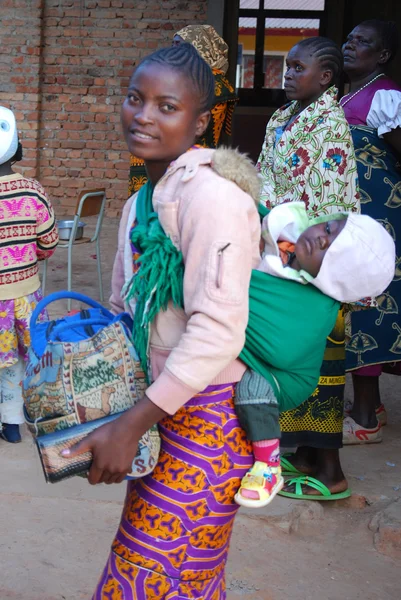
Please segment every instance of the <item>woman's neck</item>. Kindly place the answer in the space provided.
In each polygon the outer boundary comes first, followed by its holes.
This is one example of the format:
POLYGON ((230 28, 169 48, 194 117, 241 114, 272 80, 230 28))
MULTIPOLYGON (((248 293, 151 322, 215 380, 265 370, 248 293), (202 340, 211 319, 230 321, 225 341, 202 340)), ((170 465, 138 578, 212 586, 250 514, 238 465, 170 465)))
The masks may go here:
POLYGON ((178 159, 182 155, 192 148, 196 142, 194 141, 193 145, 188 147, 187 149, 183 151, 174 158, 166 161, 145 161, 145 165, 148 177, 153 186, 154 187, 162 177, 163 177, 171 163, 178 159))
POLYGON ((329 88, 326 88, 320 93, 310 98, 302 100, 299 101, 299 112, 301 112, 304 110, 313 103, 317 101, 327 90, 329 88))
POLYGON ((376 77, 380 75, 384 75, 383 70, 379 68, 374 71, 367 74, 355 75, 354 77, 351 73, 349 76, 350 82, 350 89, 349 94, 357 91, 376 77))
POLYGON ((165 173, 171 161, 166 162, 162 162, 158 161, 157 162, 149 161, 145 161, 145 165, 148 177, 153 186, 154 187, 163 176, 165 173))

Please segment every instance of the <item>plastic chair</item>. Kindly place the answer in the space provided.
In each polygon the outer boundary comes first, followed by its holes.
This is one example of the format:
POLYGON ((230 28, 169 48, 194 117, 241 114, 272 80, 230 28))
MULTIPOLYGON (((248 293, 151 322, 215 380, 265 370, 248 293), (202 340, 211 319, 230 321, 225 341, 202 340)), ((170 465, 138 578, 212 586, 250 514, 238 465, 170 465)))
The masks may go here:
MULTIPOLYGON (((100 254, 100 246, 99 239, 104 215, 106 199, 105 189, 98 189, 94 190, 85 190, 80 193, 74 217, 74 221, 69 240, 58 244, 57 248, 68 248, 68 290, 72 291, 72 251, 74 246, 90 243, 96 243, 96 252, 100 299, 104 300, 103 291, 100 254), (93 237, 83 237, 77 240, 75 239, 78 226, 81 218, 96 216, 98 216, 95 231, 93 237)), ((47 276, 47 260, 45 260, 43 265, 42 282, 42 292, 45 296, 45 291, 47 276)), ((67 299, 68 311, 71 309, 71 299, 67 299)))

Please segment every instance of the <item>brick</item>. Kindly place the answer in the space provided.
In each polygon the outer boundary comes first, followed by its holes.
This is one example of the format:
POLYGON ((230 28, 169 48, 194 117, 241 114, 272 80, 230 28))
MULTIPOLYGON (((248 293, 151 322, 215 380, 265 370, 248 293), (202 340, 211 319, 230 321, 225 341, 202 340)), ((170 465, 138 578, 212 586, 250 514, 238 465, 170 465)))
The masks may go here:
POLYGON ((169 44, 172 32, 192 22, 206 22, 207 0, 181 2, 177 0, 89 0, 79 4, 76 0, 2 0, 2 18, 0 22, 0 70, 1 82, 0 101, 15 110, 25 152, 21 171, 39 179, 55 202, 58 214, 64 214, 75 206, 77 187, 99 185, 99 180, 108 190, 107 214, 118 216, 126 197, 129 157, 120 127, 120 110, 133 68, 140 57, 152 50, 169 44))

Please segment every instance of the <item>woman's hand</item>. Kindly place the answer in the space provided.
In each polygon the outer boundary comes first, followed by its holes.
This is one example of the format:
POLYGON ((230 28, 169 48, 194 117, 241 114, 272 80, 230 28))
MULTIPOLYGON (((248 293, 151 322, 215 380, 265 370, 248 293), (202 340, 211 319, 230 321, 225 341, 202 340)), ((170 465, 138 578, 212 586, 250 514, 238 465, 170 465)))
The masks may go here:
POLYGON ((72 457, 88 452, 92 454, 93 460, 88 477, 89 484, 104 483, 108 484, 121 483, 132 468, 132 462, 136 455, 139 440, 148 429, 164 417, 166 413, 159 408, 145 396, 133 407, 116 420, 101 427, 94 431, 70 449, 61 451, 62 456, 67 458, 72 457))

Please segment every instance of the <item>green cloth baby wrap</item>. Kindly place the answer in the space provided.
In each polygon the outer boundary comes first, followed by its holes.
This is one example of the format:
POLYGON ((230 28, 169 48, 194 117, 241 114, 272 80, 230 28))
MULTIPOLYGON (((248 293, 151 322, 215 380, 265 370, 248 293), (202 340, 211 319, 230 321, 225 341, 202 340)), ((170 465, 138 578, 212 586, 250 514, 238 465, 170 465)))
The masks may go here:
POLYGON ((323 294, 310 284, 304 285, 297 282, 281 279, 253 269, 249 292, 249 320, 246 332, 246 341, 240 357, 246 365, 261 375, 271 384, 279 404, 280 412, 294 409, 307 399, 316 388, 323 359, 327 337, 333 329, 340 306, 338 302, 323 294))
MULTIPOLYGON (((305 401, 314 390, 318 381, 327 337, 334 326, 340 304, 310 285, 305 285, 253 270, 249 290, 250 301, 248 326, 246 332, 246 342, 240 357, 249 367, 267 379, 273 388, 281 411, 293 409, 305 401)), ((182 287, 184 267, 181 254, 166 237, 153 210, 151 199, 153 191, 149 183, 141 188, 137 200, 137 226, 131 232, 132 243, 143 253, 138 260, 140 267, 125 288, 125 300, 135 299, 136 303, 134 318, 134 343, 145 370, 148 362, 148 340, 149 328, 158 310, 166 310, 169 299, 183 309, 182 287)), ((267 211, 261 207, 260 211, 263 217, 267 211)))

